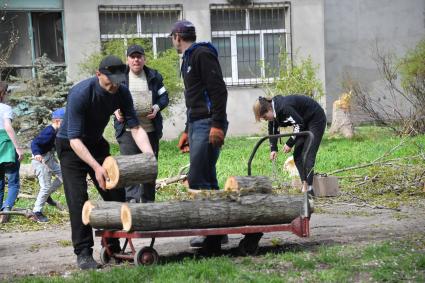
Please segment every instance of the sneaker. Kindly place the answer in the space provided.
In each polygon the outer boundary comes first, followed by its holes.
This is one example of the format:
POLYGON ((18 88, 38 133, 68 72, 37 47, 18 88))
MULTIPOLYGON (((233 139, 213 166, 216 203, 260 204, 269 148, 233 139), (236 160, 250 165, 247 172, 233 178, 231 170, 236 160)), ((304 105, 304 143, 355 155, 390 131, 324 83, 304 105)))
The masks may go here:
POLYGON ((56 207, 58 210, 63 211, 67 209, 59 202, 52 199, 50 195, 46 201, 47 204, 51 206, 56 207))
MULTIPOLYGON (((10 215, 6 214, 2 215, 0 215, 0 223, 3 224, 9 222, 10 218, 10 215)), ((7 212, 11 211, 10 207, 6 207, 1 211, 7 212)))
POLYGON ((77 263, 78 267, 82 270, 95 269, 97 269, 101 267, 101 265, 97 263, 94 259, 92 255, 83 254, 79 254, 77 257, 77 263))
POLYGON ((52 199, 50 195, 45 202, 51 206, 57 206, 57 202, 52 199))
POLYGON ((33 220, 37 222, 42 223, 48 222, 48 218, 44 215, 43 214, 42 212, 34 212, 31 218, 33 220))
MULTIPOLYGON (((204 246, 205 242, 207 237, 205 236, 201 236, 193 238, 190 241, 190 247, 194 247, 199 248, 204 246)), ((221 238, 221 244, 226 244, 229 242, 228 237, 228 235, 223 235, 221 238)))

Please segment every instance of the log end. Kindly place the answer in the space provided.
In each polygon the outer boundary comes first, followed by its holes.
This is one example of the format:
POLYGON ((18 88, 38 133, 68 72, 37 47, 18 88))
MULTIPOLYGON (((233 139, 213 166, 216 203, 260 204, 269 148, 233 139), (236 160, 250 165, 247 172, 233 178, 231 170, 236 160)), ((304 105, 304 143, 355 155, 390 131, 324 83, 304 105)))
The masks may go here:
POLYGON ((131 230, 132 224, 132 218, 130 209, 128 206, 128 204, 124 203, 121 207, 121 221, 123 226, 123 230, 127 232, 131 230))
POLYGON ((234 176, 230 176, 226 181, 224 188, 224 191, 229 192, 237 192, 238 190, 238 183, 235 177, 234 176))
POLYGON ((106 189, 114 189, 117 185, 119 181, 119 169, 118 165, 116 161, 112 156, 107 156, 109 157, 106 157, 102 165, 103 168, 107 171, 109 178, 106 182, 106 189))
POLYGON ((82 211, 82 221, 84 225, 88 225, 90 222, 90 215, 92 210, 95 206, 93 204, 90 200, 88 200, 84 203, 82 211))

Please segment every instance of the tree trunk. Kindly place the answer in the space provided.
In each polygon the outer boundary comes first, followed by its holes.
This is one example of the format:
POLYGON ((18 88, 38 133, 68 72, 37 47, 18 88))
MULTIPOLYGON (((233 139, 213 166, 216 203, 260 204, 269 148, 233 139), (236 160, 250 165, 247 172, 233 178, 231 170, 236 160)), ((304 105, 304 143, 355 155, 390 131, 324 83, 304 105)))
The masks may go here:
POLYGON ((126 186, 152 182, 155 182, 157 175, 157 162, 154 154, 142 153, 137 155, 115 156, 110 156, 106 158, 102 166, 105 168, 108 174, 109 178, 106 183, 106 189, 122 188, 126 186))
POLYGON ((121 208, 124 203, 120 202, 108 201, 93 201, 88 200, 84 204, 82 212, 82 222, 86 225, 90 224, 93 228, 106 229, 116 229, 120 230, 123 228, 121 220, 121 208))
POLYGON ((341 100, 338 100, 334 102, 333 107, 333 112, 331 128, 330 128, 329 132, 331 135, 336 134, 340 134, 347 138, 352 138, 354 134, 354 128, 352 120, 351 113, 349 108, 344 108, 340 101, 341 100))
POLYGON ((232 192, 247 193, 251 192, 264 193, 272 193, 272 184, 270 179, 266 176, 230 176, 227 180, 223 189, 228 192, 232 192))
POLYGON ((289 223, 297 217, 301 215, 305 204, 305 200, 304 196, 295 196, 264 194, 252 194, 235 198, 219 199, 211 200, 207 199, 175 202, 147 203, 140 204, 136 203, 125 203, 122 208, 122 213, 121 218, 123 225, 123 230, 128 231, 140 231, 197 228, 225 227, 249 225, 256 225, 279 224, 289 223))

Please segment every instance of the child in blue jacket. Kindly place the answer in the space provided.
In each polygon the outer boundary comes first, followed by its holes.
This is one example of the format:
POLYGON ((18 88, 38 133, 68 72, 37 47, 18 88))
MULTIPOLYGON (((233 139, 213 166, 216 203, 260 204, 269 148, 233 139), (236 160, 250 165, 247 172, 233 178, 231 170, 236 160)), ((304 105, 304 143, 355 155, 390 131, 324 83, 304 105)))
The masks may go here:
POLYGON ((62 176, 60 166, 57 161, 54 154, 54 146, 57 132, 63 119, 65 112, 65 108, 60 108, 52 113, 52 123, 39 133, 38 137, 35 137, 31 144, 32 156, 33 154, 32 166, 39 181, 40 189, 33 210, 33 220, 39 222, 48 222, 48 218, 42 213, 42 208, 46 202, 52 202, 50 195, 58 189, 62 184, 62 176), (52 183, 52 175, 57 176, 52 183))

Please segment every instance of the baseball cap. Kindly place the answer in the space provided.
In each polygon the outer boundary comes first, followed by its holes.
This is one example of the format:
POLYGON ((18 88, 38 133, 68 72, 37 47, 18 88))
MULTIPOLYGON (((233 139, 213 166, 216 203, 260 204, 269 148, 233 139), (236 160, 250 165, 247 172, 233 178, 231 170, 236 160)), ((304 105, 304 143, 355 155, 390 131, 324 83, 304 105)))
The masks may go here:
POLYGON ((127 52, 127 56, 130 56, 135 53, 140 53, 138 54, 144 55, 145 53, 144 49, 140 45, 134 44, 136 45, 132 45, 128 47, 127 52))
POLYGON ((61 108, 60 108, 52 112, 52 119, 63 119, 64 117, 65 112, 65 108, 63 107, 61 108))
POLYGON ((175 22, 172 28, 170 35, 171 36, 174 34, 178 33, 185 34, 195 34, 195 26, 190 21, 184 20, 180 20, 176 22, 175 22))
POLYGON ((126 66, 122 61, 121 59, 113 55, 109 55, 105 57, 104 57, 100 63, 99 67, 99 71, 107 76, 111 82, 115 84, 119 84, 125 81, 125 76, 126 66))

